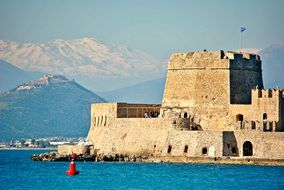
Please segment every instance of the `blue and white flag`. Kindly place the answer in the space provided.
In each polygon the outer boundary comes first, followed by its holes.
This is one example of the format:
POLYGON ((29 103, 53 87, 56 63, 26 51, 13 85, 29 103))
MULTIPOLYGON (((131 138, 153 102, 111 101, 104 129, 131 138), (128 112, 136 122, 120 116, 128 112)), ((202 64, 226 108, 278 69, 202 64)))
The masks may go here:
POLYGON ((245 31, 247 29, 244 27, 240 27, 240 31, 241 33, 245 31))

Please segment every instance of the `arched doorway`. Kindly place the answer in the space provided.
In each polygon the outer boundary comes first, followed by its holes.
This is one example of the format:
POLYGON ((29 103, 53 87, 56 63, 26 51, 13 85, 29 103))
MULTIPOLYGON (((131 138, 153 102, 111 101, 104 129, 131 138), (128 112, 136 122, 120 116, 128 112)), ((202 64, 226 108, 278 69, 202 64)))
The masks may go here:
POLYGON ((250 141, 246 141, 245 143, 244 141, 243 148, 243 156, 252 156, 253 154, 253 146, 251 142, 250 141))

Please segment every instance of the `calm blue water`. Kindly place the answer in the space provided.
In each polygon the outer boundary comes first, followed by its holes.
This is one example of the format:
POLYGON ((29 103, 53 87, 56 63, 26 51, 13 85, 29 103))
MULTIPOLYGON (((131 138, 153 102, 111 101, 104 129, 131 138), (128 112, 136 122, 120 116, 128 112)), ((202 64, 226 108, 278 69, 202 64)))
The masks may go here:
POLYGON ((69 162, 34 162, 30 160, 30 156, 35 153, 47 152, 45 151, 2 151, 0 153, 0 190, 9 189, 203 189, 263 189, 284 189, 284 167, 243 166, 227 165, 210 165, 188 164, 163 164, 141 163, 105 163, 77 162, 77 168, 80 172, 80 175, 71 177, 64 174, 68 168, 69 162))

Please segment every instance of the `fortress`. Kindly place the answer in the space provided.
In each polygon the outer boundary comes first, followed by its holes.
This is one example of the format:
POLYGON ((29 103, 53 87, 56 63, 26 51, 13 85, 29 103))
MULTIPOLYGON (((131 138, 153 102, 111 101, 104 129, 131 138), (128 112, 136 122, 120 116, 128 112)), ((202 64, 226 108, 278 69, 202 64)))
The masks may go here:
MULTIPOLYGON (((97 103, 91 105, 91 124, 87 139, 92 142, 90 153, 104 155, 114 154, 137 155, 149 155, 152 159, 169 160, 173 161, 180 159, 187 163, 187 159, 205 157, 210 158, 253 159, 284 160, 284 94, 282 89, 264 89, 262 76, 261 61, 259 56, 254 54, 221 51, 217 52, 204 52, 175 53, 171 56, 168 66, 167 78, 162 103, 158 104, 97 103)), ((75 151, 75 148, 59 147, 59 152, 75 151)))

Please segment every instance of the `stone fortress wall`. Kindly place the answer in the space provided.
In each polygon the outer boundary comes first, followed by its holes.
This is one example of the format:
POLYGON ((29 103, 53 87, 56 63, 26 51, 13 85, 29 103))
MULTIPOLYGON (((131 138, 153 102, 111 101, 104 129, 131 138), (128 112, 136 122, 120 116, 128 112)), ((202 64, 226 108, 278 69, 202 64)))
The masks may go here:
POLYGON ((115 153, 133 155, 149 155, 155 157, 171 156, 196 157, 229 157, 241 158, 248 157, 270 159, 284 159, 284 121, 284 101, 282 89, 263 89, 260 59, 258 55, 229 52, 205 52, 176 53, 172 55, 169 62, 163 100, 161 105, 153 104, 100 103, 91 105, 91 125, 87 139, 93 142, 93 150, 98 154, 105 155, 115 153))

